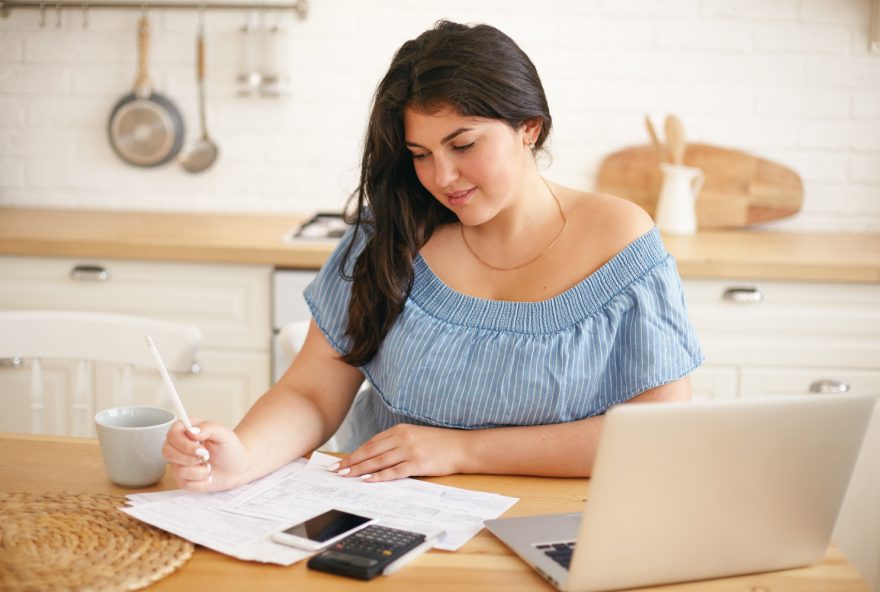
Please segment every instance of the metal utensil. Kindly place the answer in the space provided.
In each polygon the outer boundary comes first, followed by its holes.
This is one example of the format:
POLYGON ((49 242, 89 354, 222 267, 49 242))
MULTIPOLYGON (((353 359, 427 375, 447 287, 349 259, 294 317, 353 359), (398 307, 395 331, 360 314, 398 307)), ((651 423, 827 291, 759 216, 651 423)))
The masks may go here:
POLYGON ((684 157, 686 146, 683 126, 680 120, 673 114, 669 114, 665 121, 665 127, 666 143, 671 159, 672 163, 680 165, 684 163, 684 157))
POLYGON ((240 72, 237 78, 238 86, 238 95, 244 97, 253 97, 258 96, 261 83, 260 62, 260 29, 248 19, 240 30, 241 35, 240 44, 241 49, 240 66, 240 72))
POLYGON ((201 172, 213 165, 217 158, 219 153, 218 147, 210 138, 207 131, 204 84, 205 78, 205 48, 203 23, 200 22, 197 35, 197 73, 200 123, 201 127, 201 135, 191 148, 179 156, 179 162, 186 171, 193 173, 201 172))
POLYGON ((108 133, 111 146, 120 158, 135 166, 148 167, 160 165, 174 158, 179 152, 183 142, 184 126, 182 117, 173 102, 164 96, 153 91, 148 72, 149 24, 147 17, 142 15, 138 28, 138 70, 134 91, 120 99, 116 104, 111 114, 108 126, 108 133))

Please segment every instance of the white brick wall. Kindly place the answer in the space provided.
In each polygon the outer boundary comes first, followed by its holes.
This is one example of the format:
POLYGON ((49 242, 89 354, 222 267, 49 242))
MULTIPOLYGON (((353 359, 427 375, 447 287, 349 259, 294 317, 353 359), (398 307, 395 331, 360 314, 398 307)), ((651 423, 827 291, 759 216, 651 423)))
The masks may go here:
MULTIPOLYGON (((340 208, 356 182, 360 145, 371 93, 397 47, 441 18, 494 24, 514 37, 532 57, 543 77, 556 124, 545 174, 562 183, 590 189, 602 156, 627 145, 646 142, 641 116, 649 112, 657 123, 669 111, 681 115, 691 140, 744 149, 793 167, 805 179, 805 208, 798 216, 770 227, 808 230, 880 231, 880 54, 868 52, 870 0, 509 0, 420 0, 310 0, 311 10, 305 22, 273 10, 264 15, 268 23, 279 23, 287 32, 292 93, 284 99, 241 99, 235 94, 245 13, 212 11, 207 15, 209 128, 221 148, 221 158, 210 172, 190 176, 173 163, 154 170, 130 167, 114 156, 106 137, 107 118, 115 102, 130 89, 134 79, 136 10, 91 10, 86 30, 79 10, 65 10, 59 28, 52 7, 46 10, 46 25, 41 28, 37 10, 14 10, 0 21, 0 205, 187 210, 304 212, 340 208)), ((197 133, 194 57, 195 11, 152 11, 151 68, 155 89, 171 97, 184 114, 190 139, 197 133)))

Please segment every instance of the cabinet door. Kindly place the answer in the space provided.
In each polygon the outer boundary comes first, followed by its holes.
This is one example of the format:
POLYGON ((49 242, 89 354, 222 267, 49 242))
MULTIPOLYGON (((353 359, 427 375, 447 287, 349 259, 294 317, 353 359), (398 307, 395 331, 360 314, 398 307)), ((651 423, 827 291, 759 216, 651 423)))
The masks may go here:
POLYGON ((709 364, 811 367, 833 366, 869 369, 877 369, 880 358, 880 284, 844 284, 792 282, 696 280, 690 279, 683 282, 690 316, 709 364))
MULTIPOLYGON (((875 592, 880 591, 880 422, 880 401, 876 406, 847 490, 833 534, 832 539, 862 574, 875 592)), ((812 385, 818 385, 822 380, 826 384, 847 383, 850 392, 872 394, 880 400, 880 371, 870 371, 843 369, 794 370, 790 369, 744 368, 741 374, 741 397, 781 396, 807 393, 812 385)))
MULTIPOLYGON (((178 391, 190 416, 215 421, 231 427, 235 426, 256 399, 269 388, 269 358, 262 353, 205 351, 199 354, 200 373, 178 376, 174 379, 178 391)), ((77 363, 53 360, 42 363, 45 396, 43 418, 44 432, 48 434, 95 437, 93 418, 97 411, 125 403, 114 396, 122 371, 120 367, 102 364, 91 364, 92 395, 86 402, 86 408, 82 413, 82 427, 73 424, 75 419, 71 412, 77 363)), ((0 404, 0 431, 28 433, 32 431, 30 392, 31 367, 27 361, 18 367, 0 367, 0 382, 3 398, 0 404)), ((133 376, 133 404, 165 407, 173 410, 158 373, 147 369, 138 369, 133 376)))
POLYGON ((819 391, 822 386, 830 390, 839 385, 845 385, 846 392, 880 395, 880 371, 823 367, 806 369, 788 368, 765 368, 743 367, 740 374, 740 397, 745 398, 771 396, 806 394, 819 391))
MULTIPOLYGON (((261 353, 238 352, 202 351, 198 356, 200 372, 175 377, 175 385, 189 416, 195 418, 214 421, 233 428, 250 407, 269 387, 269 358, 261 353)), ((158 374, 145 369, 135 372, 133 379, 134 404, 159 405, 173 410, 173 406, 168 398, 158 374)), ((112 390, 119 379, 119 368, 114 368, 109 372, 100 375, 98 385, 98 404, 101 408, 113 406, 112 390)))
POLYGON ((0 257, 0 309, 80 310, 139 315, 196 325, 202 330, 202 348, 261 349, 268 353, 271 333, 270 309, 271 268, 266 266, 166 263, 116 260, 104 261, 51 258, 0 257))
MULTIPOLYGON (((74 391, 76 371, 76 362, 53 360, 42 363, 42 371, 44 392, 43 413, 43 431, 48 434, 67 435, 76 433, 70 412, 72 395, 74 391)), ((22 360, 20 365, 13 365, 7 361, 0 366, 0 431, 27 433, 32 432, 32 419, 30 394, 31 376, 30 360, 22 360)), ((88 433, 78 435, 92 435, 88 433)))
MULTIPOLYGON (((83 310, 138 315, 197 325, 203 334, 197 358, 204 369, 202 373, 178 377, 177 382, 189 414, 234 426, 255 398, 264 392, 269 385, 271 328, 270 313, 271 268, 267 266, 174 263, 113 260, 109 261, 32 257, 0 257, 0 310, 21 309, 83 310)), ((47 392, 45 432, 54 434, 94 435, 93 421, 86 417, 86 434, 73 430, 69 399, 73 390, 75 364, 48 361, 43 364, 47 392)), ((30 371, 26 368, 0 367, 0 392, 3 396, 0 429, 31 432, 29 391, 30 371)), ((94 369, 94 389, 87 413, 93 417, 95 411, 115 405, 114 378, 121 370, 98 365, 94 369)), ((134 377, 135 403, 155 405, 160 383, 159 374, 150 367, 138 371, 134 377)))
POLYGON ((723 366, 703 365, 691 375, 691 382, 692 400, 698 401, 715 400, 730 400, 736 398, 738 387, 738 373, 736 368, 723 366))

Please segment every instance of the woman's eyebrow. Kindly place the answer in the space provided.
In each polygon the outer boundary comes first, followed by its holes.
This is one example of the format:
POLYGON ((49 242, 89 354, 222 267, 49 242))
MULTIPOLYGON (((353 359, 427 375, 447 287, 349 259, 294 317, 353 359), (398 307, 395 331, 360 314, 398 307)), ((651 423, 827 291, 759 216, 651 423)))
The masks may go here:
MULTIPOLYGON (((441 139, 441 145, 444 144, 453 139, 458 135, 464 132, 471 131, 474 129, 472 128, 459 128, 441 139)), ((414 142, 409 141, 405 141, 405 145, 426 149, 428 148, 414 142)))

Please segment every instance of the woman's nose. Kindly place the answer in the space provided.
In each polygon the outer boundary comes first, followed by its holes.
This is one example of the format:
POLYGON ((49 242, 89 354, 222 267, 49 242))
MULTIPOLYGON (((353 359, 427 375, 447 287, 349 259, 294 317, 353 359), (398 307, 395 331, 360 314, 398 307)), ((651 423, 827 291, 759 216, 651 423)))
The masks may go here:
POLYGON ((435 183, 440 187, 449 187, 458 177, 458 170, 451 158, 435 157, 434 161, 435 167, 435 183))

